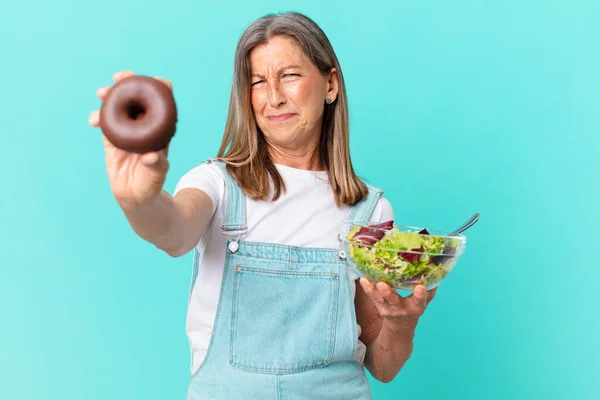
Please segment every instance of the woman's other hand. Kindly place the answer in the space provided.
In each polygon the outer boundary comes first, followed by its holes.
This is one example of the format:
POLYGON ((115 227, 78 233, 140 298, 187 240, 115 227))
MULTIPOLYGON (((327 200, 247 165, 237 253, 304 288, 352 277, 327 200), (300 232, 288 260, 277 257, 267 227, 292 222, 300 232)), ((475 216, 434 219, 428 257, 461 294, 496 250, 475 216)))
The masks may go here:
POLYGON ((377 308, 378 313, 383 319, 383 323, 393 330, 407 335, 412 338, 420 316, 423 314, 428 305, 435 296, 437 287, 427 292, 425 285, 418 285, 414 288, 413 293, 406 297, 401 296, 386 283, 380 282, 374 284, 364 278, 360 278, 360 283, 364 291, 374 302, 377 308))
MULTIPOLYGON (((159 151, 141 154, 124 151, 115 146, 102 134, 105 153, 105 163, 112 193, 121 207, 125 209, 132 209, 143 205, 159 194, 164 184, 169 167, 168 157, 168 147, 159 151)), ((89 117, 89 122, 92 127, 100 127, 100 110, 94 110, 89 117)), ((115 84, 124 79, 134 75, 132 71, 125 71, 114 74, 113 79, 115 84)), ((105 99, 112 86, 107 86, 98 89, 96 94, 101 100, 105 99)), ((164 83, 172 89, 171 81, 155 77, 164 83)))

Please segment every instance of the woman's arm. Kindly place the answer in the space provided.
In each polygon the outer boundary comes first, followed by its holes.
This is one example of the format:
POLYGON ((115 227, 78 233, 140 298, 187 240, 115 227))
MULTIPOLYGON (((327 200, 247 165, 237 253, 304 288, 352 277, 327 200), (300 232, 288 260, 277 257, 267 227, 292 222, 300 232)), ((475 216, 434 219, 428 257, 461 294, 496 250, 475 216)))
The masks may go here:
POLYGON ((140 237, 149 242, 173 257, 178 257, 186 254, 197 244, 207 228, 212 212, 212 203, 210 197, 202 191, 191 188, 187 188, 178 192, 174 197, 164 190, 142 206, 129 208, 122 206, 122 209, 132 228, 140 237))
POLYGON ((421 285, 415 288, 414 294, 405 298, 400 296, 386 284, 378 283, 376 287, 363 278, 356 285, 356 293, 355 302, 357 321, 362 330, 360 339, 367 347, 365 366, 376 379, 386 383, 392 381, 412 354, 414 333, 420 316, 434 296, 437 288, 427 292, 425 287, 421 285))

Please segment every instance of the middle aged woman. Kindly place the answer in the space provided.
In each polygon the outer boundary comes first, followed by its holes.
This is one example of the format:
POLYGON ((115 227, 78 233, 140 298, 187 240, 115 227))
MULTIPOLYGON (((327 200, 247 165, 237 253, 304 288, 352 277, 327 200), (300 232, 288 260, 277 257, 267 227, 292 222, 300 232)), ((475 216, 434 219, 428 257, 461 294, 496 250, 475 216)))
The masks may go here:
MULTIPOLYGON (((300 13, 286 13, 259 18, 244 31, 236 48, 232 92, 222 145, 216 157, 189 170, 177 183, 173 197, 163 187, 168 168, 167 150, 137 155, 120 150, 104 139, 107 170, 113 193, 136 234, 175 258, 195 251, 187 320, 187 332, 191 348, 191 380, 188 391, 188 400, 211 399, 371 399, 365 366, 378 381, 391 382, 411 355, 415 328, 429 301, 436 295, 419 285, 410 296, 402 297, 383 282, 374 285, 354 274, 339 251, 338 233, 346 220, 378 222, 393 220, 393 211, 381 191, 366 184, 355 175, 349 152, 348 104, 342 71, 334 51, 324 32, 310 19, 300 13)), ((98 111, 91 114, 90 124, 99 126, 98 111)), ((114 75, 115 83, 133 73, 126 72, 114 75)), ((101 88, 98 95, 102 100, 110 88, 101 88)))

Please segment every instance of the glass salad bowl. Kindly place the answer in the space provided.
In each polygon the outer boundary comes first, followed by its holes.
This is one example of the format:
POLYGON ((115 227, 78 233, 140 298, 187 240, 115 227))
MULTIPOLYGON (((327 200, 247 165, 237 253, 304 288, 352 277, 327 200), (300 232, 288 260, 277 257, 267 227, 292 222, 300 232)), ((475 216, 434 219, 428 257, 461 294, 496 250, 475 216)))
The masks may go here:
POLYGON ((448 276, 464 252, 466 245, 466 235, 447 236, 450 232, 394 224, 393 220, 377 224, 364 224, 344 223, 340 238, 349 264, 357 273, 360 277, 364 277, 373 282, 384 282, 397 290, 412 290, 419 284, 425 285, 428 290, 435 288, 448 276))

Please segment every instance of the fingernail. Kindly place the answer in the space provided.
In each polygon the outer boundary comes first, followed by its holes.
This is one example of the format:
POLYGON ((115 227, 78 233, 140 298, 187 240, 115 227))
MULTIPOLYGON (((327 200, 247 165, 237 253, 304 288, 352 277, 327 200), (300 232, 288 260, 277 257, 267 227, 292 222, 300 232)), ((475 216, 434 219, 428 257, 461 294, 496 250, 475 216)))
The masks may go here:
POLYGON ((374 286, 369 280, 365 278, 361 278, 361 284, 366 292, 371 293, 375 290, 374 286))

